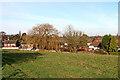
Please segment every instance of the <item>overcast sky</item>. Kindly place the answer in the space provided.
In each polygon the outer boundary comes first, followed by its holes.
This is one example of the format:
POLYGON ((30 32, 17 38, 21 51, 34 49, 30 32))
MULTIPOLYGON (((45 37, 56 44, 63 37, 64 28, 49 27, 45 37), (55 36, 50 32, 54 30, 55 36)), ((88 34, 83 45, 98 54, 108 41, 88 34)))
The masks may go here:
POLYGON ((57 29, 62 32, 63 32, 67 25, 71 24, 74 28, 74 29, 83 31, 86 34, 90 36, 101 35, 109 34, 116 35, 118 32, 118 2, 17 2, 19 3, 13 2, 4 2, 6 3, 1 3, 1 9, 2 14, 0 15, 1 19, 0 27, 0 31, 4 31, 8 34, 17 34, 19 31, 28 33, 26 32, 30 30, 31 28, 37 24, 39 24, 48 23, 52 25, 57 29))

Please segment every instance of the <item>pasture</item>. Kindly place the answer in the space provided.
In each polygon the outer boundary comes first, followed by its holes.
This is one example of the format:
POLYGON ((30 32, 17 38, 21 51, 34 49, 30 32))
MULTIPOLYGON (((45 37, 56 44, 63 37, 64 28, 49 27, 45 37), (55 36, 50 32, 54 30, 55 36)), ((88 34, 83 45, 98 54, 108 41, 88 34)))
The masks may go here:
POLYGON ((116 55, 99 55, 95 54, 75 53, 66 53, 48 52, 39 52, 29 51, 11 50, 3 50, 2 53, 2 77, 5 78, 117 78, 118 76, 118 56, 116 55))

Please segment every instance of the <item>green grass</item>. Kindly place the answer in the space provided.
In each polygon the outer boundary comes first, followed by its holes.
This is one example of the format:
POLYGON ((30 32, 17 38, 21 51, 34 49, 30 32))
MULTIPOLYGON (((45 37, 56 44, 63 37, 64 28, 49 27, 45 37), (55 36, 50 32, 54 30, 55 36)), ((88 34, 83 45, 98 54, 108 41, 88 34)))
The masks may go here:
POLYGON ((66 53, 48 52, 40 52, 28 51, 10 50, 6 50, 2 51, 2 61, 3 66, 2 71, 3 74, 2 74, 4 78, 117 78, 118 76, 118 56, 116 55, 100 55, 92 54, 74 53, 66 53))

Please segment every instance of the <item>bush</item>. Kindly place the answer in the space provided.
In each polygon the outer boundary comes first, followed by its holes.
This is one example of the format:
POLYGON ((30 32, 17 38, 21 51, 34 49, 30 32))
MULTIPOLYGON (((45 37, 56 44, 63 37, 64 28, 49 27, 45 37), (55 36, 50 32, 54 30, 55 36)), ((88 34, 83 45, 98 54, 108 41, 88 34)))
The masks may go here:
POLYGON ((110 55, 120 55, 120 52, 110 52, 110 55))
POLYGON ((96 48, 95 53, 103 54, 107 54, 107 52, 102 49, 97 49, 96 48))

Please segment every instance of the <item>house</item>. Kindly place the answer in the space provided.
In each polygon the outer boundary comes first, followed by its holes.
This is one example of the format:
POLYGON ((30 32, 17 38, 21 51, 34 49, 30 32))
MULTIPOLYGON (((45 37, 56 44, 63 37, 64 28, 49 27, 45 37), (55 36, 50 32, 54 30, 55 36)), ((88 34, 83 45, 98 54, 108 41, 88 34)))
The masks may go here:
POLYGON ((88 37, 87 45, 90 46, 88 45, 92 44, 93 39, 89 38, 88 37))
POLYGON ((5 40, 4 43, 4 47, 16 47, 17 40, 5 40))
POLYGON ((33 44, 31 43, 32 44, 27 44, 26 41, 22 41, 21 44, 21 48, 24 49, 30 49, 30 51, 33 47, 33 44))
POLYGON ((89 45, 89 49, 92 50, 100 49, 101 45, 101 42, 93 41, 95 42, 91 42, 93 43, 89 45))
POLYGON ((99 49, 101 48, 102 37, 96 37, 92 40, 93 39, 89 40, 88 41, 87 46, 88 44, 89 51, 99 49))
POLYGON ((5 46, 1 48, 3 49, 19 49, 19 47, 16 47, 17 40, 5 40, 4 42, 3 40, 4 45, 5 46))

